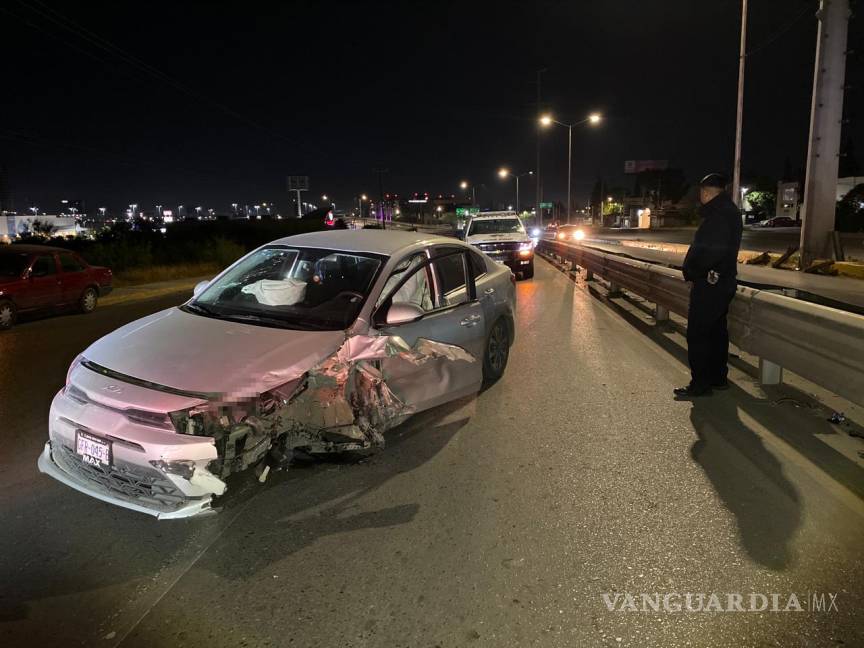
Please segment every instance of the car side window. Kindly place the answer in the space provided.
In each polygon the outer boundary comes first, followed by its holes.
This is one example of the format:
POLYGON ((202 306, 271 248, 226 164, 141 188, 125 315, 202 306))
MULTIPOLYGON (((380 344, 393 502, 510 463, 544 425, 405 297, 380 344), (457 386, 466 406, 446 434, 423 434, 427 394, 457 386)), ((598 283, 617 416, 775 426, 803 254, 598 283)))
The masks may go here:
POLYGON ((36 277, 43 277, 56 274, 56 265, 53 255, 43 255, 38 256, 35 261, 32 268, 31 276, 36 277))
POLYGON ((426 254, 421 252, 413 255, 405 259, 396 266, 387 280, 378 302, 378 306, 392 295, 392 302, 410 303, 421 308, 425 311, 431 311, 435 306, 430 278, 430 270, 428 265, 419 267, 427 258, 426 254), (404 279, 407 280, 393 293, 393 289, 404 279))
POLYGON ((438 279, 442 302, 442 305, 451 306, 467 302, 469 300, 465 270, 465 254, 446 254, 455 250, 445 248, 437 252, 436 256, 444 255, 434 261, 434 266, 438 279))
POLYGON ((64 273, 79 272, 85 270, 85 266, 71 253, 60 253, 59 256, 61 268, 64 273))
POLYGON ((476 279, 488 272, 486 263, 482 256, 474 251, 469 251, 469 258, 474 278, 476 279))

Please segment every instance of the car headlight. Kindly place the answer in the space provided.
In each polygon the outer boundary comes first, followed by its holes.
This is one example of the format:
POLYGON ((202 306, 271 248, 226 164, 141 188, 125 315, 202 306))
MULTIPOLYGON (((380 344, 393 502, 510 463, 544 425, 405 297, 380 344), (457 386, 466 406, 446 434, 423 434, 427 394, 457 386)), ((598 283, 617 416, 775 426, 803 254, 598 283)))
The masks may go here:
POLYGON ((527 242, 523 242, 519 244, 519 251, 529 251, 534 248, 533 247, 533 242, 529 241, 527 242))
POLYGON ((69 385, 72 372, 81 364, 84 359, 83 354, 78 354, 72 362, 69 367, 67 371, 65 383, 67 385, 69 385))
POLYGON ((534 237, 539 237, 541 233, 540 229, 536 227, 531 230, 531 235, 534 237))
POLYGON ((585 232, 580 229, 575 232, 574 237, 575 240, 583 240, 585 237, 585 232))

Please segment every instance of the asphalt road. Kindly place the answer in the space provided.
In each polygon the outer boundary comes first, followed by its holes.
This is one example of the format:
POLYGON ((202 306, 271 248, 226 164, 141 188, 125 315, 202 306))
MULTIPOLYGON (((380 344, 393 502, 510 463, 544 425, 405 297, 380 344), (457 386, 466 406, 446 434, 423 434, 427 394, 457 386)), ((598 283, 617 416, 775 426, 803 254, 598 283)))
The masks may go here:
POLYGON ((671 389, 688 378, 675 334, 657 335, 540 261, 535 280, 519 283, 518 334, 505 378, 482 394, 419 415, 388 435, 388 446, 366 461, 321 463, 272 475, 264 486, 242 475, 233 481, 218 516, 164 523, 89 499, 37 473, 34 465, 45 438, 48 405, 72 358, 93 339, 127 321, 180 300, 180 296, 103 308, 89 316, 66 316, 28 322, 0 336, 0 416, 3 444, 0 466, 0 646, 430 646, 864 646, 864 559, 864 481, 861 466, 841 456, 819 439, 836 433, 817 410, 796 408, 774 394, 763 394, 737 369, 732 390, 693 404, 671 400, 671 389), (782 608, 794 592, 803 607, 812 592, 836 595, 835 608, 824 612, 643 612, 609 611, 603 596, 657 594, 676 593, 735 594, 777 594, 782 608))

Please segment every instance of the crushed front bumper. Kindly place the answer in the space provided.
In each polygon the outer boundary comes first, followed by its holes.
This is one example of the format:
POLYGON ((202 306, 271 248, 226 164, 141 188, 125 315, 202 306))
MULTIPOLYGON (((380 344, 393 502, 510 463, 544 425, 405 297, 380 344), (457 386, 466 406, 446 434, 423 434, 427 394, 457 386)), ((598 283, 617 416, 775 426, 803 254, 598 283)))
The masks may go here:
POLYGON ((100 486, 96 482, 78 476, 61 468, 55 460, 52 454, 52 441, 47 441, 37 463, 39 471, 82 493, 104 502, 153 516, 159 519, 170 519, 185 518, 213 512, 211 505, 211 497, 189 500, 173 509, 169 508, 162 509, 143 505, 134 499, 100 486))
MULTIPOLYGON (((205 468, 217 456, 213 440, 205 437, 192 437, 130 421, 118 407, 97 403, 81 395, 72 398, 65 387, 54 397, 49 414, 49 439, 37 463, 40 471, 77 490, 96 499, 164 519, 189 517, 211 511, 211 498, 224 492, 226 486, 205 468), (110 445, 110 460, 106 463, 90 463, 75 451, 79 431, 110 445)), ((110 381, 80 366, 72 372, 81 388, 92 392, 110 381)), ((133 404, 143 402, 145 389, 124 384, 125 394, 133 404)), ((182 402, 181 398, 168 395, 163 397, 163 403, 172 407, 182 402)))

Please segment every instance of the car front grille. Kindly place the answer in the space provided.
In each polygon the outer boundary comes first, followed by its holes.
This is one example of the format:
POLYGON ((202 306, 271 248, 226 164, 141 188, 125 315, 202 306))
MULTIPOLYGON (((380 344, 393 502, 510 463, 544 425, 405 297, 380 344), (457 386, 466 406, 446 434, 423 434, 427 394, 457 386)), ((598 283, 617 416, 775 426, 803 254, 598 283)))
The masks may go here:
POLYGON ((70 447, 54 442, 52 446, 52 455, 56 463, 65 471, 78 478, 93 482, 117 497, 166 512, 173 511, 189 500, 176 486, 157 470, 120 462, 110 467, 98 467, 85 463, 70 447))
POLYGON ((487 253, 506 252, 511 252, 519 250, 520 242, 497 242, 495 243, 481 243, 476 246, 481 250, 487 253))

